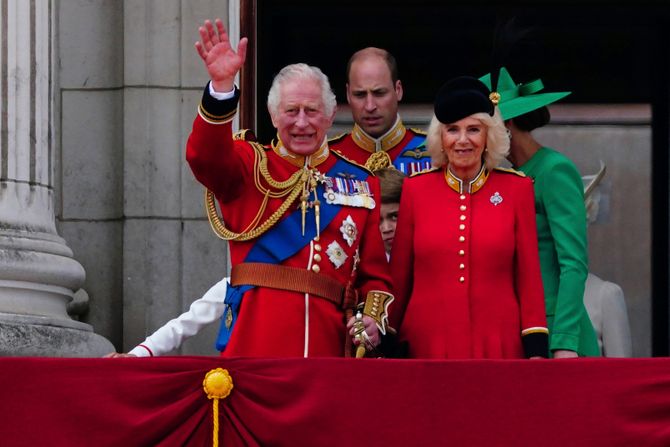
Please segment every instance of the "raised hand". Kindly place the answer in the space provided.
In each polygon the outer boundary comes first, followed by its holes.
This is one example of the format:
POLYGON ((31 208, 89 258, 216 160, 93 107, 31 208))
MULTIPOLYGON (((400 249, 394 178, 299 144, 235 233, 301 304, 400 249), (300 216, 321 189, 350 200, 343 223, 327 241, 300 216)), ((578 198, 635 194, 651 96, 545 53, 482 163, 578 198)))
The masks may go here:
POLYGON ((245 62, 247 46, 248 42, 247 38, 242 38, 239 43, 236 52, 232 47, 228 36, 221 20, 218 17, 215 21, 216 29, 210 20, 206 20, 203 26, 199 26, 200 41, 195 43, 195 47, 199 55, 205 64, 211 80, 214 90, 220 92, 227 92, 232 90, 234 85, 234 78, 245 62))

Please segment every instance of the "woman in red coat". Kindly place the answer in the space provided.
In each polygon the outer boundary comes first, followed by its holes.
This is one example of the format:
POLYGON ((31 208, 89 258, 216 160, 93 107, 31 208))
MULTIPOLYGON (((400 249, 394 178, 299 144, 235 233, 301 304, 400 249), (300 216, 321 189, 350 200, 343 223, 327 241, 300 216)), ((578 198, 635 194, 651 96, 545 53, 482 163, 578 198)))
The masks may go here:
POLYGON ((429 128, 427 143, 435 169, 408 178, 404 184, 391 260, 396 300, 391 311, 391 325, 398 329, 400 340, 408 342, 410 358, 531 358, 547 356, 547 334, 542 283, 538 255, 532 180, 515 171, 496 168, 509 149, 509 140, 497 109, 489 96, 489 88, 474 78, 460 77, 446 83, 438 92, 435 103, 435 115, 429 128))

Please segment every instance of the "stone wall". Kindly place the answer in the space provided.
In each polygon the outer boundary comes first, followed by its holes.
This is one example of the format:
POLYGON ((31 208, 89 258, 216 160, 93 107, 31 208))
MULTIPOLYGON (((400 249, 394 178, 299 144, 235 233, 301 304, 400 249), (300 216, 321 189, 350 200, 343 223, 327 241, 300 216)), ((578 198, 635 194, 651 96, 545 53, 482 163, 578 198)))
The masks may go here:
MULTIPOLYGON (((227 2, 180 0, 61 0, 59 8, 60 110, 61 137, 59 150, 62 178, 59 184, 57 212, 59 228, 87 272, 85 288, 90 297, 90 309, 81 318, 113 342, 117 349, 127 351, 168 320, 186 309, 227 271, 225 245, 213 235, 204 216, 203 190, 194 180, 184 160, 184 147, 206 77, 192 44, 198 39, 197 24, 206 18, 217 16, 227 20, 227 2)), ((217 328, 213 327, 186 343, 180 352, 184 354, 217 354, 212 345, 217 328)))

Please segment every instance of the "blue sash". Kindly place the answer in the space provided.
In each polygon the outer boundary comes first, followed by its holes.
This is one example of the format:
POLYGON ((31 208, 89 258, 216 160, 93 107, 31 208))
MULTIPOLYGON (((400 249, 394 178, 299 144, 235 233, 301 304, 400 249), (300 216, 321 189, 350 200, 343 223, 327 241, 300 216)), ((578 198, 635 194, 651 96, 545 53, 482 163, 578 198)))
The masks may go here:
POLYGON ((425 141, 426 137, 422 135, 417 135, 405 146, 400 154, 393 163, 395 167, 406 175, 410 175, 431 168, 431 160, 429 155, 425 146, 425 141))
MULTIPOLYGON (((316 237, 316 224, 313 210, 308 208, 305 219, 305 234, 302 236, 302 211, 298 208, 287 216, 258 238, 243 262, 258 262, 274 264, 279 264, 297 253, 306 246, 316 237)), ((238 316, 239 308, 244 294, 256 286, 250 285, 240 285, 234 288, 228 283, 225 301, 225 305, 219 332, 216 342, 216 348, 220 351, 224 350, 228 343, 238 316), (231 318, 230 325, 226 325, 226 318, 231 318)), ((342 205, 329 204, 323 199, 324 187, 320 182, 317 186, 317 192, 320 202, 320 230, 325 230, 341 209, 342 205)), ((339 158, 336 163, 325 175, 331 177, 341 174, 355 175, 358 180, 365 180, 370 173, 339 158)))

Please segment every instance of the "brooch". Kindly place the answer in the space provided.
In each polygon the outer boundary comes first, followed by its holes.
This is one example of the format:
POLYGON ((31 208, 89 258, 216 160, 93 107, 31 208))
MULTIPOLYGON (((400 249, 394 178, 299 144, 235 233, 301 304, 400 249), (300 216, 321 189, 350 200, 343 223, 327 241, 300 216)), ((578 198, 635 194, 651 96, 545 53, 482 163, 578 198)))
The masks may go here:
POLYGON ((496 192, 491 196, 490 201, 494 206, 496 206, 502 202, 503 200, 502 196, 498 193, 500 192, 496 192))

